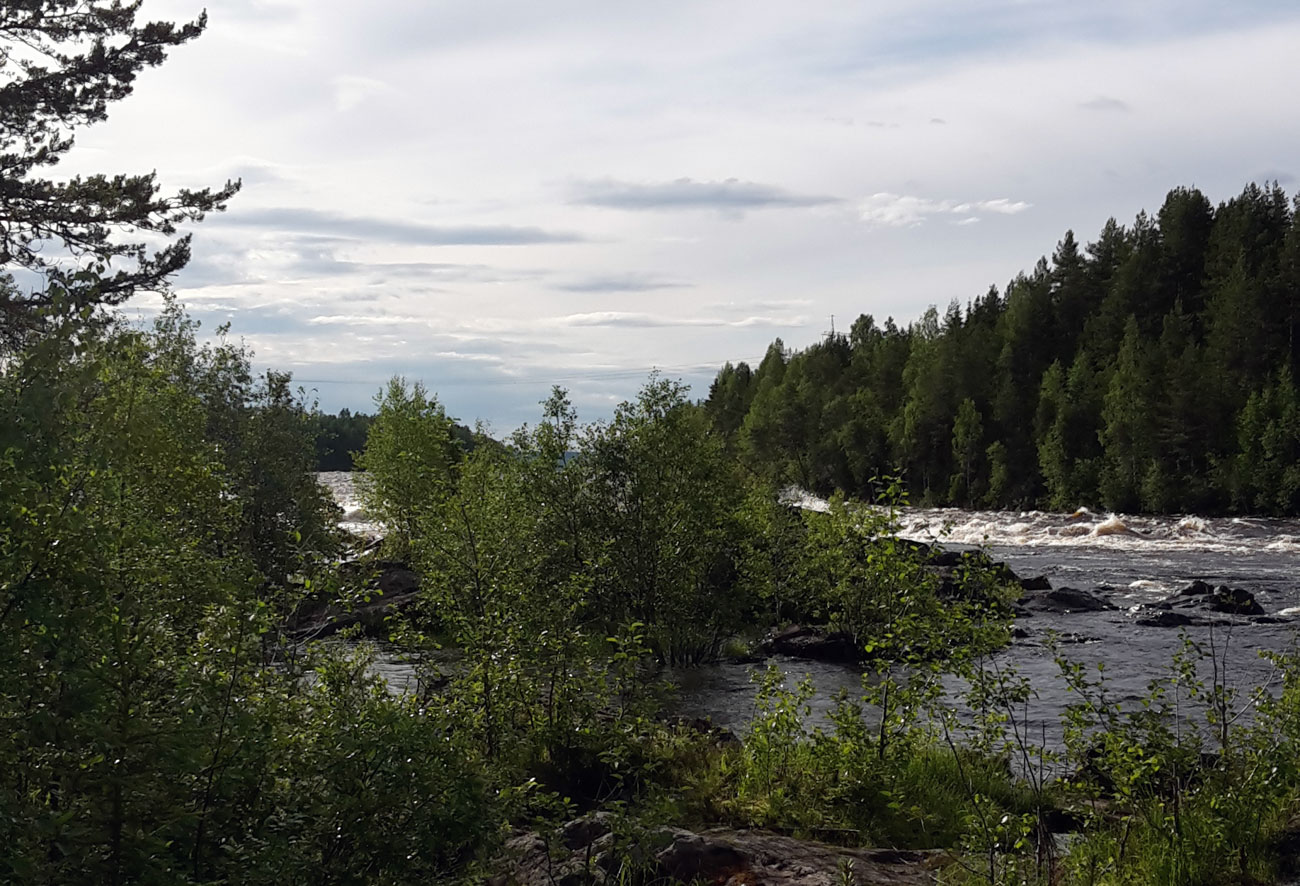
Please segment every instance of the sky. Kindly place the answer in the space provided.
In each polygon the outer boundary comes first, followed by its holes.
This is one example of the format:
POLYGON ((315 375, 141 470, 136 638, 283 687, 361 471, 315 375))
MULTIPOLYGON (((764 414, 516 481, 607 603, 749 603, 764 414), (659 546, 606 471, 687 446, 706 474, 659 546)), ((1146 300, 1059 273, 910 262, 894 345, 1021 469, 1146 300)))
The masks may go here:
MULTIPOLYGON (((758 361, 773 338, 799 349, 866 313, 910 323, 929 306, 967 301, 1048 256, 1067 229, 1090 242, 1110 216, 1128 224, 1139 210, 1156 211, 1170 188, 1194 185, 1218 204, 1254 181, 1275 181, 1294 194, 1300 172, 1300 120, 1289 97, 1300 74, 1300 6, 1290 2, 1006 0, 841 2, 510 0, 209 0, 209 30, 143 76, 106 122, 80 132, 61 173, 157 171, 165 189, 244 181, 228 210, 194 226, 194 259, 174 282, 180 299, 208 330, 228 321, 264 365, 291 372, 325 410, 370 410, 379 387, 394 374, 424 381, 456 418, 502 433, 536 419, 552 385, 565 386, 584 420, 605 418, 655 370, 688 383, 699 398, 723 362, 758 361)), ((145 0, 145 17, 191 19, 204 7, 188 0, 145 0)), ((146 315, 157 303, 140 296, 131 307, 146 315)))

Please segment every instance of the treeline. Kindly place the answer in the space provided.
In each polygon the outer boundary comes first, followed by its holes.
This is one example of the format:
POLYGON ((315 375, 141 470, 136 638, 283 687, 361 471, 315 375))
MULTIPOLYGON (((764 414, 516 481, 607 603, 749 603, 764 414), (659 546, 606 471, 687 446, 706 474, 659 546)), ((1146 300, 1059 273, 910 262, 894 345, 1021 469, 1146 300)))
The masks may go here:
POLYGON ((313 414, 315 461, 316 471, 354 471, 354 455, 364 449, 371 422, 373 417, 364 413, 355 413, 344 407, 336 414, 317 412, 313 414))
MULTIPOLYGON (((311 417, 314 437, 315 459, 315 470, 320 472, 339 471, 352 471, 356 469, 356 456, 364 450, 374 416, 359 412, 355 413, 345 407, 335 414, 313 411, 311 417)), ((452 432, 466 452, 475 446, 475 435, 467 425, 453 424, 452 432)))
POLYGON ((1154 217, 1142 212, 1127 228, 1110 219, 1093 242, 1083 246, 1067 231, 1052 256, 1008 284, 940 314, 933 307, 907 328, 863 314, 850 329, 795 353, 776 340, 758 367, 726 364, 713 382, 705 405, 719 433, 754 471, 815 490, 870 495, 875 477, 901 470, 915 502, 968 506, 1073 508, 1092 504, 1123 511, 1300 513, 1300 341, 1300 213, 1281 187, 1252 185, 1216 207, 1196 189, 1173 189, 1154 217))

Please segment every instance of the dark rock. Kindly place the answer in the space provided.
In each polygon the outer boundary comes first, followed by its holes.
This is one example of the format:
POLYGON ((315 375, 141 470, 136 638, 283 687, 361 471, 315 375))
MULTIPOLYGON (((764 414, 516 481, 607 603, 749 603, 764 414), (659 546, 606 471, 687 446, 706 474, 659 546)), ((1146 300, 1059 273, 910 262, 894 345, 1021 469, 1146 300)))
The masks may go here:
POLYGON ((1021 598, 1018 602, 1021 606, 1034 611, 1063 613, 1104 611, 1117 610, 1116 606, 1108 601, 1082 590, 1066 587, 1058 589, 1034 593, 1021 598))
POLYGON ((572 850, 583 849, 593 844, 600 838, 610 833, 612 829, 610 812, 598 811, 569 822, 562 827, 560 834, 560 839, 567 848, 572 850))
POLYGON ((1188 626, 1200 623, 1201 620, 1187 614, 1166 610, 1154 610, 1149 614, 1140 616, 1135 623, 1145 627, 1177 627, 1188 626))
POLYGON ((1206 582, 1195 582, 1162 602, 1167 605, 1182 609, 1192 608, 1208 612, 1238 615, 1257 616, 1264 615, 1265 611, 1252 594, 1248 591, 1223 585, 1211 588, 1206 582))
POLYGON ((854 643, 849 635, 840 632, 828 633, 816 629, 793 626, 776 633, 765 645, 772 652, 793 657, 838 663, 848 663, 858 661, 862 658, 862 650, 854 643))
POLYGON ((693 732, 708 738, 714 747, 740 747, 743 743, 740 738, 732 731, 724 727, 716 726, 710 719, 701 717, 681 717, 671 722, 678 728, 687 732, 693 732))
POLYGON ((1048 591, 1052 589, 1051 583, 1045 575, 1020 579, 1020 585, 1023 590, 1028 592, 1041 591, 1048 591))
POLYGON ((382 571, 375 580, 374 585, 384 596, 407 595, 419 590, 419 577, 414 571, 400 564, 396 564, 382 571))
POLYGON ((388 633, 387 620, 414 605, 419 599, 419 576, 403 563, 388 561, 353 561, 342 572, 344 580, 366 590, 358 601, 348 605, 335 601, 317 599, 304 602, 289 620, 288 631, 296 637, 308 639, 325 637, 358 624, 366 636, 385 637, 388 633))
POLYGON ((800 625, 790 625, 775 632, 769 640, 769 643, 774 644, 792 641, 799 638, 816 633, 813 629, 807 628, 800 625))
POLYGON ((622 848, 609 833, 588 846, 548 853, 547 843, 535 834, 518 835, 507 842, 507 855, 497 863, 503 869, 493 883, 513 883, 522 886, 546 886, 620 882, 620 874, 633 871, 660 883, 764 884, 770 886, 827 886, 885 884, 892 886, 920 886, 934 883, 936 872, 953 860, 943 852, 889 849, 850 849, 761 831, 718 828, 697 832, 674 828, 662 828, 633 840, 625 840, 622 848))
POLYGON ((932 546, 926 543, 917 540, 898 537, 895 540, 899 546, 912 552, 918 555, 923 559, 930 557, 932 550, 932 546))
POLYGON ((1048 834, 1059 834, 1074 833, 1082 830, 1085 824, 1085 818, 1071 811, 1049 807, 1042 812, 1042 826, 1048 834))
POLYGON ((686 831, 679 831, 674 835, 672 843, 656 855, 656 861, 661 874, 668 879, 684 883, 694 883, 700 881, 723 883, 735 875, 750 871, 749 859, 738 849, 726 841, 686 831))
POLYGON ((1256 616, 1265 614, 1264 610, 1251 593, 1243 589, 1236 589, 1225 586, 1215 587, 1213 594, 1209 596, 1208 608, 1215 612, 1256 616))
POLYGON ((950 550, 944 550, 932 554, 929 559, 929 564, 935 566, 945 568, 953 568, 962 565, 965 559, 964 553, 950 550))

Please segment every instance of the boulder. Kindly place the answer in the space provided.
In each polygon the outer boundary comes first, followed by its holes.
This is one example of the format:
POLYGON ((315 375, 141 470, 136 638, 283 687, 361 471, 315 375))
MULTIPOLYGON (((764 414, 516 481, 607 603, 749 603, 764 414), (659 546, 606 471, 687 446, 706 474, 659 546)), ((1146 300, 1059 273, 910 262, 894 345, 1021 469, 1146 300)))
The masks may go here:
POLYGON ((827 632, 823 629, 792 626, 775 633, 764 645, 771 652, 792 657, 837 663, 847 663, 859 661, 862 657, 862 652, 849 635, 841 632, 827 632))
POLYGON ((723 884, 738 874, 748 873, 751 869, 750 859, 741 851, 727 840, 686 831, 677 831, 673 836, 671 844, 659 852, 655 858, 660 875, 669 880, 683 883, 710 882, 723 884))
POLYGON ((1215 588, 1214 592, 1207 597, 1209 610, 1216 612, 1243 615, 1259 616, 1265 614, 1263 607, 1258 603, 1253 594, 1243 589, 1237 588, 1230 588, 1222 585, 1215 588))
POLYGON ((1194 609, 1206 612, 1250 616, 1262 616, 1266 612, 1251 593, 1243 589, 1229 587, 1225 585, 1212 586, 1202 581, 1195 581, 1161 603, 1180 609, 1194 609))
POLYGON ((388 635, 387 620, 414 605, 419 599, 419 576, 402 563, 379 561, 364 566, 360 563, 352 564, 344 573, 345 580, 350 577, 369 592, 350 605, 328 600, 310 600, 303 603, 289 620, 288 630, 291 635, 303 639, 322 638, 359 623, 365 636, 384 637, 388 635))
POLYGON ((1045 575, 1041 575, 1035 577, 1021 578, 1019 583, 1022 589, 1027 592, 1048 591, 1052 589, 1051 583, 1045 575))
POLYGON ((1202 596, 1212 593, 1214 589, 1210 584, 1202 580, 1196 580, 1191 583, 1177 592, 1177 596, 1202 596))
POLYGON ((611 815, 607 812, 599 811, 581 817, 565 824, 560 830, 560 838, 565 847, 571 850, 585 849, 612 831, 611 815))
POLYGON ((1136 624, 1146 627, 1180 627, 1198 624, 1201 620, 1187 614, 1166 609, 1153 609, 1147 614, 1140 615, 1136 620, 1136 624))
POLYGON ((1115 605, 1104 599, 1088 592, 1068 587, 1064 587, 1057 589, 1034 593, 1021 598, 1017 604, 1031 611, 1061 613, 1110 611, 1118 609, 1115 605))

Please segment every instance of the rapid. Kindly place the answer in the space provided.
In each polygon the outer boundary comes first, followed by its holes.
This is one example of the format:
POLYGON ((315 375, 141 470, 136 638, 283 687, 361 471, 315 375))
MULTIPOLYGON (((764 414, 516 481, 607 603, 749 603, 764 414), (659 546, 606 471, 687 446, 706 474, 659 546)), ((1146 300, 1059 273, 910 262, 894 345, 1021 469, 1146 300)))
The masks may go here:
MULTIPOLYGON (((1020 711, 1018 727, 1055 745, 1063 708, 1073 700, 1059 676, 1056 654, 1084 664, 1094 677, 1102 664, 1112 698, 1136 706, 1152 682, 1166 678, 1185 636, 1217 660, 1221 678, 1243 698, 1254 688, 1276 686, 1280 676, 1261 652, 1285 652, 1295 643, 1300 607, 1300 521, 1249 517, 1211 518, 1192 515, 1155 517, 1079 511, 1066 513, 903 508, 897 512, 901 536, 958 548, 982 547, 1021 576, 1046 576, 1054 588, 1069 587, 1092 592, 1118 607, 1114 611, 1035 614, 1017 621, 1017 638, 993 662, 1028 679, 1036 696, 1020 711), (1258 620, 1226 616, 1211 624, 1175 628, 1138 625, 1135 610, 1163 599, 1196 579, 1248 590, 1262 606, 1267 616, 1258 620), (1045 642, 1052 632, 1058 637, 1057 654, 1045 642)), ((838 689, 856 692, 863 676, 859 668, 776 656, 756 664, 724 663, 671 675, 680 688, 679 710, 683 715, 709 717, 718 725, 739 730, 755 715, 752 672, 771 662, 795 680, 809 675, 818 692, 811 704, 814 722, 823 720, 838 689)), ((318 476, 344 509, 343 527, 364 535, 377 535, 380 527, 366 518, 350 473, 326 473, 318 476)), ((823 511, 827 502, 802 492, 789 491, 785 498, 799 507, 823 511)), ((398 662, 383 662, 380 667, 390 679, 403 683, 409 675, 398 662)), ((1212 676, 1208 658, 1200 676, 1208 682, 1212 676)))

